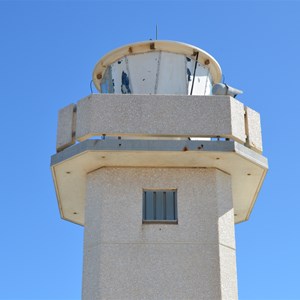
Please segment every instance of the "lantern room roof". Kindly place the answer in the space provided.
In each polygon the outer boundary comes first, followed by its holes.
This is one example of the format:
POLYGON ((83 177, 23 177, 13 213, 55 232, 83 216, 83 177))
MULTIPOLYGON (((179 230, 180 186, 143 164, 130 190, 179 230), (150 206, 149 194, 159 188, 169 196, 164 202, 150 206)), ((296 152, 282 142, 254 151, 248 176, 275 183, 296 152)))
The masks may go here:
POLYGON ((101 79, 103 78, 106 68, 123 57, 132 55, 149 53, 157 51, 173 53, 180 54, 184 55, 190 58, 197 59, 198 63, 203 65, 209 67, 210 72, 214 82, 215 83, 221 82, 222 74, 221 68, 217 61, 209 54, 203 50, 195 46, 175 41, 171 41, 149 40, 150 41, 139 42, 131 44, 126 45, 111 51, 101 58, 97 63, 94 69, 93 74, 93 81, 97 89, 100 90, 101 79))

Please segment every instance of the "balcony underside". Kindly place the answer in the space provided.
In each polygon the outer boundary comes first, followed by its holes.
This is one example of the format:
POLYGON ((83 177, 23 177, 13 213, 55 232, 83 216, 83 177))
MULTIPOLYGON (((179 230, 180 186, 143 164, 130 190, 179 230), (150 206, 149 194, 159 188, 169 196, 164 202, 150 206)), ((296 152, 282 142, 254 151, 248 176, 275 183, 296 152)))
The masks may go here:
POLYGON ((199 140, 195 141, 185 140, 121 140, 116 138, 103 140, 98 139, 86 140, 67 148, 51 157, 51 168, 56 190, 61 216, 65 219, 84 226, 85 193, 86 174, 103 167, 141 167, 176 168, 180 167, 187 168, 216 168, 231 175, 232 181, 233 200, 235 215, 235 222, 239 223, 248 219, 250 215, 268 168, 267 159, 260 154, 234 141, 209 141, 199 140))

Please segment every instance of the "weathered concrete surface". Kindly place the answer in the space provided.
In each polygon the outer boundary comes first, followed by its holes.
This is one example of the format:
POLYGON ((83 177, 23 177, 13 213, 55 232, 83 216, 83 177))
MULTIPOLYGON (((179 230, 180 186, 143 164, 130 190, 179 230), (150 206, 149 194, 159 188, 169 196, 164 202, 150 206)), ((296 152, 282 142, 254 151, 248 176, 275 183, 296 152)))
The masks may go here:
POLYGON ((260 114, 248 107, 245 107, 246 115, 246 131, 248 139, 246 145, 250 148, 257 152, 261 153, 263 149, 262 142, 261 125, 260 118, 260 114))
POLYGON ((58 151, 60 151, 70 146, 75 143, 75 125, 76 119, 74 109, 75 111, 76 107, 74 104, 70 104, 59 111, 58 118, 57 136, 56 149, 58 151))
POLYGON ((89 96, 78 102, 77 109, 76 139, 80 141, 94 135, 131 136, 160 136, 177 137, 181 136, 190 137, 204 136, 211 137, 216 137, 218 136, 227 137, 242 143, 246 141, 245 131, 244 110, 243 104, 233 98, 226 96, 207 96, 151 95, 127 95, 105 94, 95 94, 89 96))
POLYGON ((88 174, 87 181, 84 250, 83 300, 111 299, 237 299, 237 287, 235 258, 234 223, 230 175, 215 169, 191 168, 103 168, 88 174), (173 189, 177 189, 178 213, 178 225, 156 224, 142 224, 142 189, 173 189), (226 260, 225 255, 231 259, 226 260))

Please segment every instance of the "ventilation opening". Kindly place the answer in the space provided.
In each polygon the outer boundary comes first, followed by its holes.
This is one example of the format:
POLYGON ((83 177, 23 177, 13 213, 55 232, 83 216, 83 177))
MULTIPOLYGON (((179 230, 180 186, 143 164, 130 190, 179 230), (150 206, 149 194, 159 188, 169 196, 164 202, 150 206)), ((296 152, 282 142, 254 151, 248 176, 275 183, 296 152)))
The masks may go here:
POLYGON ((143 190, 143 223, 171 223, 176 224, 178 223, 177 212, 177 190, 171 189, 173 190, 143 190))

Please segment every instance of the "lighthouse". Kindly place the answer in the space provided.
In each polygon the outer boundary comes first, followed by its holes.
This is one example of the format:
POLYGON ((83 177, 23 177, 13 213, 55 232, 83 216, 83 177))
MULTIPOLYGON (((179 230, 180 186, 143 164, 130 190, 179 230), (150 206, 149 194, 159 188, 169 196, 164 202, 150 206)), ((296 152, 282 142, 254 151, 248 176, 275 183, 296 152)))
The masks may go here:
POLYGON ((245 221, 249 218, 268 169, 267 159, 262 155, 262 139, 259 113, 234 98, 242 92, 222 83, 222 71, 217 61, 209 54, 200 48, 179 42, 155 40, 130 44, 111 51, 98 61, 93 72, 93 82, 99 93, 92 94, 61 109, 58 115, 56 153, 51 158, 51 168, 61 217, 68 221, 84 226, 84 258, 82 296, 83 300, 114 299, 237 299, 236 249, 234 228, 235 224, 245 221))

